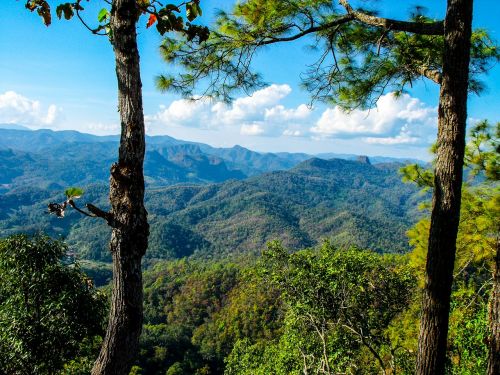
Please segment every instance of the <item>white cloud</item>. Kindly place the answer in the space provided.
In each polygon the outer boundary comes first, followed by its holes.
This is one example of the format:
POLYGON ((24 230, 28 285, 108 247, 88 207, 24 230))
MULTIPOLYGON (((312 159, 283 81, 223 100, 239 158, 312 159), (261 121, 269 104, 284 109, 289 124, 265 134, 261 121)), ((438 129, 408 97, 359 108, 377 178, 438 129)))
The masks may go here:
POLYGON ((295 121, 304 120, 308 118, 311 113, 311 108, 304 104, 300 104, 297 108, 292 108, 288 109, 281 105, 277 105, 271 108, 265 108, 265 119, 272 121, 295 121))
POLYGON ((286 136, 300 137, 305 135, 302 131, 298 130, 288 129, 286 129, 283 131, 283 135, 286 136))
POLYGON ((210 101, 206 99, 190 100, 181 99, 173 101, 168 107, 160 106, 160 111, 155 116, 146 119, 153 122, 156 121, 164 125, 171 126, 181 126, 204 127, 207 125, 206 119, 208 111, 210 107, 210 101))
POLYGON ((252 96, 247 96, 236 99, 230 107, 221 103, 214 105, 213 110, 217 118, 226 124, 231 125, 239 121, 246 122, 259 119, 269 110, 277 106, 280 101, 291 93, 291 88, 287 85, 278 85, 274 84, 262 89, 254 92, 252 96))
POLYGON ((413 144, 419 142, 419 138, 411 136, 411 135, 406 129, 402 129, 400 134, 392 137, 369 137, 363 138, 363 141, 370 144, 395 145, 400 144, 413 144))
POLYGON ((62 109, 53 104, 49 105, 45 110, 39 100, 33 100, 26 97, 13 91, 7 91, 0 95, 0 122, 5 123, 15 123, 35 127, 45 127, 49 126, 53 127, 56 123, 62 111, 62 109))
POLYGON ((362 142, 370 144, 391 145, 405 144, 410 145, 427 145, 434 139, 436 131, 437 108, 428 106, 420 100, 405 93, 397 98, 392 92, 379 98, 375 107, 369 110, 355 110, 349 113, 344 112, 338 107, 329 108, 319 113, 305 104, 301 104, 295 107, 288 107, 282 102, 292 93, 291 86, 274 84, 255 92, 251 97, 240 97, 230 104, 210 101, 209 99, 187 100, 175 100, 168 106, 161 106, 157 113, 146 117, 146 125, 156 134, 162 133, 161 129, 177 127, 219 130, 225 131, 229 130, 236 131, 245 136, 292 137, 309 137, 316 140, 328 138, 345 139, 358 139, 362 142))
POLYGON ((265 133, 265 131, 261 124, 255 123, 251 124, 243 124, 240 129, 240 133, 243 135, 251 135, 255 136, 257 135, 261 135, 265 133))
POLYGON ((306 105, 302 104, 295 108, 287 108, 280 102, 291 93, 291 86, 274 84, 255 92, 252 96, 236 98, 230 105, 220 102, 212 102, 206 98, 193 101, 187 100, 175 100, 168 107, 162 106, 156 114, 151 116, 146 116, 146 121, 153 128, 157 129, 161 126, 174 126, 193 127, 205 129, 219 129, 239 127, 240 134, 252 136, 260 135, 271 136, 291 135, 296 136, 305 134, 310 126, 309 118, 312 112, 306 105))
POLYGON ((311 128, 311 132, 323 137, 344 138, 356 138, 361 137, 365 142, 373 144, 407 144, 428 143, 436 133, 437 117, 437 109, 426 105, 418 99, 405 94, 398 98, 394 94, 390 93, 379 98, 375 108, 368 110, 355 110, 349 113, 344 112, 338 107, 331 108, 324 111, 315 126, 311 128))

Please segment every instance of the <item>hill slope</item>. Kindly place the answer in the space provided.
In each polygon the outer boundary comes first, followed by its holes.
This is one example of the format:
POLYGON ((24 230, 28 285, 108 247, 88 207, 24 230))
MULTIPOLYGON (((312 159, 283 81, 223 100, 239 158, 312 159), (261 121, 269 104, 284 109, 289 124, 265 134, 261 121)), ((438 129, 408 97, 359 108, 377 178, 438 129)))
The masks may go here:
MULTIPOLYGON (((415 207, 419 197, 414 187, 401 183, 397 170, 401 164, 388 164, 372 165, 368 163, 338 159, 326 160, 312 158, 287 171, 278 171, 240 181, 234 180, 218 184, 161 187, 149 189, 146 198, 146 206, 150 215, 151 227, 150 245, 146 258, 175 258, 196 254, 204 256, 218 257, 235 252, 252 252, 261 250, 268 240, 281 239, 290 248, 301 248, 315 244, 323 239, 329 239, 338 244, 348 243, 385 252, 402 252, 408 249, 405 232, 416 219, 415 207)), ((104 223, 72 213, 62 220, 42 213, 49 201, 60 201, 64 198, 47 190, 34 192, 28 188, 0 195, 0 206, 11 208, 6 212, 0 212, 0 236, 21 230, 43 230, 66 237, 73 250, 86 259, 109 260, 107 245, 109 230, 104 223)), ((105 208, 107 189, 103 184, 88 186, 84 199, 105 208)))

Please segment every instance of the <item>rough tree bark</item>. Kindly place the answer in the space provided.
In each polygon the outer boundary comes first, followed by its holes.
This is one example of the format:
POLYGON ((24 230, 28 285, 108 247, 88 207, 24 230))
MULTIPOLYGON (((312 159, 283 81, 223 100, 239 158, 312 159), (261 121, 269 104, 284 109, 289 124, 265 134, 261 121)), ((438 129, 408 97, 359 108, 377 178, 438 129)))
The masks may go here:
POLYGON ((144 189, 143 162, 145 150, 145 135, 139 63, 139 56, 136 39, 136 25, 139 15, 136 0, 114 0, 112 4, 110 24, 112 32, 112 42, 115 54, 118 85, 118 106, 121 123, 121 134, 118 161, 111 167, 110 188, 111 217, 108 221, 113 228, 110 245, 113 261, 113 288, 110 314, 106 335, 99 355, 92 370, 92 375, 124 375, 128 374, 138 352, 139 337, 142 329, 143 307, 141 260, 147 248, 149 231, 146 211, 144 205, 144 189))
POLYGON ((437 143, 438 147, 435 171, 435 184, 426 269, 426 282, 423 299, 418 352, 416 369, 417 374, 436 375, 444 374, 447 344, 448 322, 451 292, 461 200, 462 172, 465 144, 467 109, 467 97, 469 70, 472 14, 472 0, 449 0, 444 28, 445 36, 445 44, 443 54, 442 78, 438 114, 438 134, 437 143))
POLYGON ((490 326, 489 349, 488 365, 487 374, 490 375, 495 375, 500 374, 500 240, 498 237, 496 245, 497 248, 493 276, 493 289, 491 293, 491 298, 489 308, 489 322, 490 326))

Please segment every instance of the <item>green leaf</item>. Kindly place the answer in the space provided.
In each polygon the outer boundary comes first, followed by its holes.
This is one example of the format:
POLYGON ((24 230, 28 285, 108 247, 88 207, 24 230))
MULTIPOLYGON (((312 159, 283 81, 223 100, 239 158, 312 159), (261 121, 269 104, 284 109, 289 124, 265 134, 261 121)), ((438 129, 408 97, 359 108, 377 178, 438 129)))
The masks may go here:
POLYGON ((103 9, 102 8, 98 14, 97 18, 100 23, 105 22, 109 17, 109 13, 108 9, 104 8, 103 9))
POLYGON ((83 194, 84 192, 81 188, 75 187, 71 187, 65 190, 65 195, 66 195, 68 199, 80 198, 83 194))
POLYGON ((193 21, 198 15, 197 13, 197 9, 196 4, 191 3, 187 3, 189 4, 186 4, 186 16, 189 21, 193 21))
POLYGON ((197 16, 202 16, 202 10, 199 4, 200 3, 194 3, 194 6, 196 10, 197 16))

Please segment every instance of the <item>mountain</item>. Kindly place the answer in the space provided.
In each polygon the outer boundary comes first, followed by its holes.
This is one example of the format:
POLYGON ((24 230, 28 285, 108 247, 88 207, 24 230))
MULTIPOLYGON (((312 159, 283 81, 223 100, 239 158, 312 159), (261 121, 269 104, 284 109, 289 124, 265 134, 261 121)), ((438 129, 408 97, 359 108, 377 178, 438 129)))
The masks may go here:
MULTIPOLYGON (((56 132, 49 130, 25 131, 0 128, 0 193, 28 186, 38 187, 44 189, 51 187, 57 191, 72 185, 84 186, 90 184, 107 182, 109 178, 109 168, 116 159, 119 139, 115 136, 100 137, 73 131, 56 132)), ((145 179, 148 186, 163 186, 187 182, 194 183, 221 182, 230 179, 241 179, 247 177, 242 171, 229 169, 224 160, 216 156, 202 153, 198 146, 183 142, 167 136, 148 137, 149 146, 145 156, 145 179)))
MULTIPOLYGON (((383 156, 370 156, 370 162, 374 164, 390 163, 417 164, 423 165, 428 164, 420 159, 410 158, 399 158, 383 156)), ((319 158, 326 159, 337 158, 349 160, 356 160, 360 155, 348 154, 326 153, 321 153, 316 155, 319 158)))
MULTIPOLYGON (((186 182, 195 183, 219 182, 231 179, 239 179, 272 171, 289 169, 314 156, 302 153, 259 153, 237 145, 230 148, 216 148, 205 144, 185 141, 166 136, 146 136, 147 148, 145 164, 146 181, 151 186, 162 186, 186 182)), ((26 164, 21 164, 18 169, 30 172, 13 175, 12 179, 19 177, 19 182, 26 183, 30 181, 44 185, 55 183, 60 185, 75 184, 86 184, 95 182, 106 181, 110 164, 116 159, 119 137, 115 136, 98 136, 71 131, 54 131, 45 129, 33 131, 10 129, 0 129, 0 150, 19 152, 23 152, 37 162, 27 168, 26 164), (82 171, 82 178, 78 178, 78 171, 82 171), (60 176, 69 170, 69 176, 60 176), (42 181, 36 177, 41 177, 42 181)), ((321 154, 322 159, 339 158, 355 160, 357 155, 321 154)), ((385 162, 399 162, 403 159, 376 157, 370 159, 372 163, 385 162)), ((11 180, 2 183, 20 186, 11 180)), ((8 162, 0 157, 0 166, 8 162)))
POLYGON ((223 159, 231 168, 239 169, 247 175, 250 176, 272 171, 290 169, 299 163, 312 157, 312 155, 303 154, 283 153, 278 154, 270 153, 260 153, 250 150, 238 145, 231 148, 216 148, 206 145, 201 145, 200 149, 209 154, 217 156, 223 159))
MULTIPOLYGON (((147 188, 146 203, 151 224, 151 239, 147 259, 176 258, 189 255, 220 257, 233 252, 253 252, 261 250, 269 240, 280 239, 285 245, 296 249, 314 245, 323 239, 329 239, 338 244, 350 243, 384 252, 403 252, 408 250, 405 232, 417 219, 416 204, 422 198, 412 186, 401 183, 398 170, 403 164, 393 162, 377 163, 365 156, 345 156, 354 160, 314 158, 306 154, 282 153, 258 153, 239 146, 228 148, 215 148, 204 144, 181 141, 167 136, 149 137, 144 167, 147 188)), ((23 231, 45 231, 65 238, 73 251, 83 258, 95 260, 109 260, 107 245, 109 230, 104 223, 71 212, 62 220, 46 214, 47 203, 64 201, 63 190, 70 186, 79 186, 85 189, 84 199, 106 210, 110 165, 115 161, 118 144, 117 136, 100 137, 73 131, 56 132, 48 130, 30 131, 0 128, 0 236, 23 231)))
MULTIPOLYGON (((364 161, 351 161, 339 159, 327 160, 312 158, 287 171, 277 171, 243 180, 232 180, 216 184, 193 184, 152 188, 147 190, 146 203, 151 225, 150 247, 145 259, 169 259, 192 255, 207 257, 222 257, 230 253, 259 252, 268 240, 279 239, 289 248, 296 249, 314 245, 326 238, 337 244, 353 244, 383 252, 406 252, 408 248, 405 232, 418 218, 415 207, 422 198, 414 187, 401 183, 398 171, 402 164, 393 163, 373 165, 364 161)), ((110 261, 107 247, 109 228, 99 220, 84 217, 72 211, 66 218, 60 219, 44 214, 48 202, 63 201, 62 194, 55 195, 47 190, 43 192, 26 189, 0 195, 0 207, 9 207, 8 211, 0 214, 0 236, 23 230, 41 230, 65 237, 72 250, 87 259, 110 261)), ((101 183, 87 186, 84 199, 105 209, 107 205, 107 187, 101 183)))

